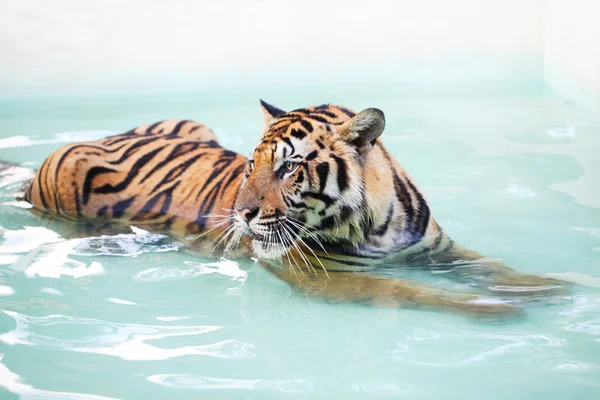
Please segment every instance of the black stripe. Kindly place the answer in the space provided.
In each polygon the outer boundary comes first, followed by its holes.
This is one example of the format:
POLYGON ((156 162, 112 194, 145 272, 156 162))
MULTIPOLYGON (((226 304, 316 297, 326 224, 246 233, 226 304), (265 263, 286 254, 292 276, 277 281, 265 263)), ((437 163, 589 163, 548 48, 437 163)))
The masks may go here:
POLYGON ((301 122, 300 123, 309 133, 313 131, 313 127, 311 123, 308 121, 304 119, 303 119, 299 121, 301 122))
POLYGON ((291 149, 290 156, 294 154, 295 153, 295 149, 290 139, 286 137, 283 137, 282 139, 287 145, 291 147, 291 149))
MULTIPOLYGON (((112 214, 113 218, 121 218, 128 207, 132 204, 136 197, 137 196, 133 196, 129 198, 116 203, 112 206, 112 214)), ((100 212, 102 209, 98 211, 98 216, 100 216, 100 212)), ((103 207, 103 209, 105 208, 107 207, 103 207)))
POLYGON ((311 198, 322 201, 324 203, 328 206, 329 206, 335 202, 335 201, 336 200, 329 196, 322 193, 306 192, 301 193, 301 198, 311 198))
POLYGON ((356 114, 344 107, 338 106, 336 106, 338 109, 351 118, 355 116, 356 114))
POLYGON ((320 181, 319 184, 319 193, 323 193, 324 190, 326 185, 329 172, 329 163, 327 162, 323 162, 318 164, 316 168, 316 172, 318 176, 320 181))
POLYGON ((237 178, 242 174, 246 167, 245 162, 237 167, 231 172, 230 177, 225 183, 224 188, 228 188, 233 181, 233 180, 237 178))
POLYGON ((105 173, 118 172, 117 170, 109 168, 103 167, 92 167, 87 171, 83 186, 83 194, 82 192, 83 200, 82 198, 84 206, 88 203, 90 196, 92 192, 92 180, 97 176, 105 173))
POLYGON ((188 134, 191 134, 197 130, 205 126, 197 123, 196 122, 195 126, 191 127, 188 132, 188 134))
MULTIPOLYGON (((319 114, 321 114, 331 118, 336 118, 337 116, 336 114, 330 111, 325 110, 321 109, 320 109, 316 112, 319 114)), ((310 117, 312 118, 312 114, 310 117)))
POLYGON ((411 180, 407 178, 407 182, 414 194, 417 199, 418 204, 418 208, 413 225, 418 225, 418 230, 419 240, 424 236, 428 226, 430 218, 430 211, 429 207, 421 193, 418 190, 411 181, 411 180))
POLYGON ((407 217, 408 222, 412 222, 414 215, 414 210, 411 201, 410 194, 402 181, 399 176, 391 160, 389 153, 381 146, 381 149, 393 173, 394 186, 397 198, 402 205, 404 211, 407 217))
POLYGON ((298 113, 304 115, 308 114, 311 112, 305 108, 300 108, 302 109, 297 109, 290 112, 291 113, 298 113))
POLYGON ((353 213, 353 209, 350 207, 346 205, 344 205, 341 209, 339 215, 339 222, 341 223, 345 222, 351 217, 353 213))
POLYGON ((295 208, 301 209, 302 208, 307 208, 307 204, 303 202, 295 202, 294 200, 290 199, 289 198, 289 203, 295 208))
POLYGON ((148 126, 148 127, 145 132, 146 134, 151 133, 152 133, 153 130, 161 124, 167 120, 162 120, 164 121, 160 121, 148 126))
POLYGON ((233 158, 219 158, 213 165, 213 169, 211 173, 202 186, 198 192, 195 199, 197 201, 203 192, 217 176, 219 176, 224 170, 230 166, 233 161, 233 158))
POLYGON ((206 225, 206 214, 209 214, 212 209, 213 208, 219 194, 220 187, 222 182, 218 182, 207 194, 198 211, 197 217, 193 224, 197 226, 201 231, 205 229, 206 225))
POLYGON ((169 183, 180 176, 193 164, 200 158, 205 154, 203 153, 194 156, 184 162, 173 168, 163 177, 159 183, 155 185, 153 189, 150 192, 151 195, 153 193, 165 184, 169 183))
POLYGON ((315 150, 313 151, 307 155, 305 159, 306 161, 310 161, 316 158, 318 154, 318 152, 319 151, 315 150))
POLYGON ((313 114, 312 114, 307 117, 318 122, 324 123, 328 123, 330 122, 326 119, 317 115, 313 114))
POLYGON ((321 220, 317 228, 323 230, 333 228, 335 225, 336 219, 335 221, 335 216, 331 215, 333 216, 329 216, 321 220))
POLYGON ((124 180, 115 185, 111 184, 106 184, 94 190, 94 193, 106 194, 111 193, 116 193, 121 191, 125 189, 132 181, 138 174, 141 168, 153 159, 159 152, 163 150, 165 146, 162 146, 150 152, 139 158, 133 166, 124 180))
POLYGON ((200 143, 196 142, 187 142, 176 145, 172 152, 164 159, 158 163, 140 180, 140 184, 143 183, 157 171, 163 167, 170 162, 179 157, 195 150, 199 147, 200 143))
POLYGON ((98 218, 102 218, 106 213, 108 209, 108 206, 103 206, 98 210, 96 214, 98 218))
POLYGON ((340 191, 344 191, 348 186, 348 182, 347 169, 345 161, 341 158, 333 154, 330 156, 336 161, 337 165, 337 180, 338 186, 340 191))
MULTIPOLYGON (((42 184, 42 176, 43 170, 45 167, 47 172, 48 168, 49 158, 47 161, 42 164, 42 165, 38 173, 37 179, 38 183, 38 189, 40 196, 40 198, 45 209, 48 209, 48 204, 46 198, 45 200, 44 190, 42 184)), ((57 182, 57 178, 56 180, 57 174, 55 177, 55 182, 57 182)), ((57 169, 57 171, 60 166, 60 161, 59 163, 59 167, 58 165, 57 169)), ((62 162, 62 157, 61 160, 62 162)))
POLYGON ((383 236, 388 230, 393 214, 394 210, 394 208, 393 201, 390 205, 386 218, 383 224, 376 228, 372 233, 373 234, 377 236, 383 236))
POLYGON ((300 130, 299 130, 292 128, 290 132, 291 135, 296 138, 300 140, 304 139, 306 137, 306 133, 300 130))
POLYGON ((172 194, 175 189, 181 182, 176 182, 175 184, 168 188, 158 193, 154 196, 147 202, 144 205, 131 219, 131 221, 138 221, 146 219, 154 219, 161 216, 166 215, 170 207, 172 199, 172 194), (163 204, 158 212, 152 212, 153 207, 159 202, 163 197, 164 199, 163 204))
POLYGON ((317 140, 316 142, 320 149, 324 149, 325 147, 325 146, 321 141, 317 140))
POLYGON ((176 124, 169 134, 172 135, 179 135, 179 133, 184 125, 193 121, 186 120, 182 120, 176 124))
POLYGON ((107 162, 112 165, 117 165, 122 163, 122 162, 127 160, 130 156, 134 154, 143 147, 147 144, 152 142, 156 140, 156 138, 145 138, 134 143, 123 153, 119 159, 112 161, 107 162))

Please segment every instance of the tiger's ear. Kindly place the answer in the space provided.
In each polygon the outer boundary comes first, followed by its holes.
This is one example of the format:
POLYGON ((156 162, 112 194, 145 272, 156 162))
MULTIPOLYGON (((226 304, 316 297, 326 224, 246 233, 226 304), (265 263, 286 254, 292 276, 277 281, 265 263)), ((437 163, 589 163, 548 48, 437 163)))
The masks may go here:
POLYGON ((384 114, 381 110, 374 108, 370 108, 364 110, 343 124, 338 131, 347 142, 357 147, 360 154, 364 156, 371 150, 377 138, 382 134, 385 127, 385 118, 384 114))
POLYGON ((286 112, 278 108, 267 103, 261 99, 260 98, 260 102, 265 121, 267 125, 274 119, 286 114, 286 112))

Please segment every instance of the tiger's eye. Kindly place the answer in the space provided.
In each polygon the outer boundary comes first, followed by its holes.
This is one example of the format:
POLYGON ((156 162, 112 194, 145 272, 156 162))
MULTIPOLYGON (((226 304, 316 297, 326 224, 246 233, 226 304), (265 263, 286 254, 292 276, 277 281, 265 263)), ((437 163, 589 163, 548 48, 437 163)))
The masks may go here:
POLYGON ((288 161, 287 161, 283 163, 283 168, 285 172, 289 172, 293 171, 296 166, 296 164, 292 162, 288 161))

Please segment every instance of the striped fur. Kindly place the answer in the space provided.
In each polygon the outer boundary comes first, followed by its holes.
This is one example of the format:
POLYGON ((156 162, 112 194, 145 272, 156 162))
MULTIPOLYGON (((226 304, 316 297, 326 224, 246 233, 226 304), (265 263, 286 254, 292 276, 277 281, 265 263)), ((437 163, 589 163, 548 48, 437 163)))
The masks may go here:
POLYGON ((435 308, 463 314, 480 316, 513 314, 516 308, 506 305, 475 302, 481 295, 460 293, 362 273, 380 264, 392 265, 413 262, 436 269, 442 268, 481 289, 503 294, 513 294, 515 286, 520 294, 550 293, 563 288, 563 282, 519 273, 494 260, 490 260, 453 242, 435 221, 425 196, 414 181, 389 153, 379 138, 385 128, 385 117, 379 109, 367 109, 357 114, 342 106, 323 105, 286 112, 261 101, 266 127, 249 160, 220 146, 213 132, 204 125, 190 121, 170 120, 136 128, 128 132, 94 142, 70 144, 51 154, 37 172, 26 194, 34 209, 73 221, 116 222, 168 233, 187 244, 190 249, 204 253, 207 249, 234 252, 232 256, 258 256, 264 266, 299 290, 327 300, 365 302, 375 305, 435 308))
POLYGON ((89 143, 78 143, 65 146, 50 155, 39 169, 26 195, 27 200, 40 209, 70 220, 86 219, 100 221, 117 221, 144 227, 157 231, 175 232, 180 235, 190 235, 202 233, 216 219, 210 216, 215 210, 230 209, 236 197, 246 163, 246 158, 221 147, 212 131, 204 125, 189 121, 171 120, 140 127, 123 134, 89 143))
MULTIPOLYGON (((298 227, 290 223, 288 228, 302 237, 313 250, 321 248, 314 243, 317 237, 328 254, 322 254, 320 258, 328 262, 330 270, 364 270, 372 268, 374 261, 409 255, 414 256, 439 251, 451 243, 432 217, 427 201, 415 182, 389 154, 378 137, 384 128, 383 112, 371 109, 359 114, 341 106, 324 105, 296 110, 271 117, 265 107, 268 118, 266 129, 260 142, 253 151, 251 163, 236 202, 236 209, 257 208, 259 213, 248 225, 238 218, 239 227, 264 238, 268 236, 271 227, 288 219, 307 226, 316 238, 300 233, 298 227), (285 162, 294 164, 294 173, 284 173, 285 162), (363 143, 351 130, 370 137, 363 143)), ((286 246, 281 243, 281 234, 271 234, 271 240, 254 240, 253 247, 256 253, 266 259, 278 258, 287 253, 291 245, 286 246)))

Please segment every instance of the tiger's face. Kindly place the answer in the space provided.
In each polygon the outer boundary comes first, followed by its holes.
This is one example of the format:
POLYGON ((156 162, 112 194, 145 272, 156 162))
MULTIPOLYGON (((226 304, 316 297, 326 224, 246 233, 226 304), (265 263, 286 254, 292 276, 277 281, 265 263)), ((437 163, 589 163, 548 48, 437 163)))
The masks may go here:
POLYGON ((352 219, 359 218, 365 200, 363 170, 367 154, 383 130, 385 123, 383 113, 376 109, 368 109, 358 114, 342 107, 326 105, 295 110, 288 113, 261 101, 266 121, 266 127, 261 140, 251 154, 234 208, 236 227, 244 233, 253 236, 253 250, 258 257, 266 259, 276 259, 283 256, 294 246, 307 246, 308 241, 329 241, 345 234, 352 219))

